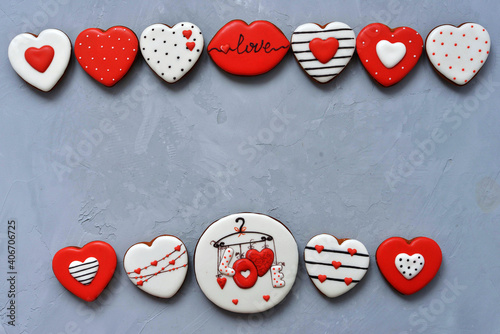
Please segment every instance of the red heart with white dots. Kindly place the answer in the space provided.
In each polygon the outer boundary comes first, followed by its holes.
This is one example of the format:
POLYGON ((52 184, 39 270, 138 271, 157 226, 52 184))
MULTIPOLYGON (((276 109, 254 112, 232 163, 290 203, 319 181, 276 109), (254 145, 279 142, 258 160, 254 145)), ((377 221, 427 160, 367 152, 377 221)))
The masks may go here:
POLYGON ((97 28, 90 28, 83 31, 79 34, 75 42, 75 55, 79 63, 82 67, 92 78, 106 86, 111 87, 121 80, 128 71, 133 63, 137 54, 138 48, 138 41, 133 31, 123 26, 116 26, 104 31, 97 28))
POLYGON ((417 63, 421 55, 423 47, 423 40, 419 33, 413 29, 408 27, 401 27, 392 29, 387 26, 380 23, 373 23, 363 28, 358 35, 356 42, 356 49, 359 57, 363 65, 369 74, 380 84, 387 87, 395 84, 403 79, 417 63))

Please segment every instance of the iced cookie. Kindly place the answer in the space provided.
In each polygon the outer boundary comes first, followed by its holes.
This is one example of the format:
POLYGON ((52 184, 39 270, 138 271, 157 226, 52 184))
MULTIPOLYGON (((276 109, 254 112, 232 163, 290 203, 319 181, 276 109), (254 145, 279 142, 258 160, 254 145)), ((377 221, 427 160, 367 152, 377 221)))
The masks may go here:
POLYGON ((52 263, 53 272, 60 283, 73 294, 86 301, 92 301, 96 299, 108 284, 114 274, 117 260, 115 251, 110 245, 102 241, 93 241, 80 248, 78 247, 67 247, 60 250, 55 254, 52 263))
POLYGON ((258 21, 252 22, 249 26, 246 22, 239 20, 233 20, 222 27, 212 39, 208 46, 208 53, 214 62, 221 68, 227 72, 232 74, 244 76, 253 76, 262 74, 267 72, 274 68, 282 59, 288 51, 290 44, 288 40, 279 28, 267 21, 258 21))
POLYGON ((440 247, 434 240, 424 237, 419 237, 409 240, 398 237, 393 237, 384 241, 378 248, 376 254, 376 258, 377 264, 382 274, 389 283, 398 291, 403 294, 408 295, 412 294, 420 290, 424 287, 432 280, 439 270, 442 260, 442 253, 440 247))
POLYGON ((194 258, 194 263, 196 278, 201 289, 208 299, 221 308, 238 313, 252 313, 261 312, 271 308, 283 300, 291 289, 295 281, 298 263, 298 254, 297 245, 294 238, 288 229, 279 221, 266 215, 253 213, 239 213, 224 217, 211 224, 201 236, 196 247, 194 258))
POLYGON ((408 27, 400 27, 392 29, 380 23, 373 23, 363 28, 358 35, 356 42, 356 49, 361 62, 369 74, 380 84, 387 87, 395 84, 402 80, 413 68, 417 63, 421 55, 423 48, 423 42, 422 38, 418 32, 408 27))
POLYGON ((425 44, 428 58, 436 71, 446 79, 457 85, 464 85, 474 78, 487 60, 490 50, 491 43, 489 34, 484 27, 476 23, 468 22, 456 27, 452 25, 442 25, 435 28, 428 34, 425 44))
POLYGON ((340 239, 328 234, 321 234, 313 237, 307 244, 304 251, 304 259, 307 271, 311 280, 319 291, 330 298, 337 297, 347 292, 356 286, 360 282, 367 272, 369 265, 369 255, 367 249, 360 241, 352 239, 340 239))
POLYGON ((64 74, 68 65, 71 54, 71 42, 68 36, 62 31, 55 29, 45 29, 38 36, 30 33, 19 34, 10 42, 8 50, 8 58, 13 68, 19 76, 29 84, 42 91, 47 92, 51 90, 58 82, 64 74))
POLYGON ((98 82, 106 86, 110 87, 114 85, 123 78, 133 64, 138 51, 138 41, 136 36, 133 31, 128 28, 121 26, 114 26, 105 31, 97 28, 90 28, 83 31, 79 34, 75 42, 75 55, 78 62, 85 71, 98 82))
POLYGON ((324 26, 314 23, 307 23, 299 26, 294 32, 291 39, 292 50, 297 61, 303 69, 311 78, 320 83, 326 83, 337 77, 345 68, 352 58, 355 50, 355 42, 356 38, 354 32, 347 24, 340 22, 332 22, 324 26))
POLYGON ((183 77, 194 67, 201 55, 204 47, 204 40, 201 30, 195 25, 189 22, 181 22, 172 27, 162 24, 154 24, 146 28, 142 33, 140 40, 140 48, 143 56, 150 68, 161 78, 169 83, 175 83, 183 77))
POLYGON ((125 271, 132 283, 142 290, 154 296, 162 298, 169 298, 176 294, 184 282, 187 273, 188 265, 188 254, 185 246, 181 240, 174 236, 168 235, 161 235, 149 242, 143 242, 135 244, 128 249, 124 256, 123 262, 125 271))

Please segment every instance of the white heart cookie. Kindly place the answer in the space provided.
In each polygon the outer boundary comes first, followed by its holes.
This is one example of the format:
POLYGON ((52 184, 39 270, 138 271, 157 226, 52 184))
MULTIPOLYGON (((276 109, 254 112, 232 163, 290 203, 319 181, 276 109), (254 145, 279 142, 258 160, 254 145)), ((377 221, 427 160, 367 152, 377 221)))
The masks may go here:
POLYGON ((292 50, 297 60, 308 75, 318 82, 325 83, 334 79, 348 64, 354 54, 356 38, 353 30, 347 24, 340 22, 332 22, 323 27, 315 23, 307 23, 299 26, 294 32, 291 39, 292 50), (318 60, 311 51, 310 42, 317 38, 325 41, 330 38, 335 38, 338 42, 338 48, 332 57, 328 62, 324 63, 318 60))
POLYGON ((20 77, 28 83, 38 89, 46 92, 51 90, 58 82, 65 72, 69 62, 72 48, 70 38, 63 32, 56 29, 46 29, 37 36, 29 33, 23 33, 18 35, 10 42, 8 50, 8 58, 13 68, 20 77))
POLYGON ((398 270, 407 280, 411 280, 420 273, 425 264, 425 260, 423 256, 418 253, 411 255, 411 256, 405 253, 401 253, 396 256, 395 263, 398 270))
POLYGON ((196 63, 200 57, 202 53, 204 45, 204 40, 200 29, 195 25, 189 22, 180 22, 172 27, 162 24, 155 24, 148 27, 142 32, 140 39, 140 47, 143 57, 154 72, 165 81, 169 83, 175 83, 188 73, 196 63))
POLYGON ((385 67, 390 69, 397 65, 404 57, 406 53, 406 46, 400 42, 392 43, 386 40, 382 40, 377 43, 376 48, 377 55, 380 60, 385 67))
POLYGON ((304 253, 304 258, 308 274, 312 281, 320 292, 330 298, 337 297, 349 291, 359 283, 365 275, 369 267, 369 255, 367 249, 360 241, 353 239, 344 239, 340 245, 338 239, 331 235, 327 234, 321 234, 313 237, 307 244, 304 253))
POLYGON ((425 44, 428 57, 434 68, 447 79, 458 85, 466 85, 477 74, 487 60, 490 50, 491 43, 489 34, 484 27, 476 23, 465 23, 457 27, 450 25, 442 25, 435 28, 428 34, 425 44))
POLYGON ((124 268, 128 276, 132 283, 142 290, 154 296, 162 298, 169 298, 176 294, 184 282, 187 273, 188 261, 188 256, 186 248, 182 241, 176 237, 168 235, 163 235, 156 238, 151 243, 139 243, 132 246, 128 249, 124 256, 124 268))
POLYGON ((84 262, 78 261, 72 261, 68 268, 70 273, 76 280, 84 285, 89 285, 93 280, 96 275, 99 268, 99 263, 97 259, 93 257, 88 257, 84 262))

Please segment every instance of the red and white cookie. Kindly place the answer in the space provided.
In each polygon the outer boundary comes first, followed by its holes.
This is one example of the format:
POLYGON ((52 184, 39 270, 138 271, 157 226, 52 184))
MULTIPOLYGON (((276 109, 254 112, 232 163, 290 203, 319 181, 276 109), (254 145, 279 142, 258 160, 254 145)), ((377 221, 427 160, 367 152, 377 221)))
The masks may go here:
POLYGON ((490 37, 486 29, 482 26, 476 23, 467 22, 457 27, 452 25, 441 25, 433 29, 427 36, 425 45, 428 58, 436 71, 448 80, 457 85, 464 85, 470 82, 477 74, 487 60, 490 50, 491 42, 490 37))
POLYGON ((347 24, 340 22, 332 22, 324 26, 314 23, 308 23, 298 26, 292 35, 291 42, 292 50, 297 61, 303 69, 311 78, 320 83, 326 83, 337 77, 345 68, 352 58, 355 50, 355 42, 356 38, 353 30, 347 24))
POLYGON ((424 287, 432 280, 439 270, 442 260, 442 253, 440 247, 434 240, 424 237, 419 237, 409 240, 398 237, 393 237, 384 241, 378 248, 376 254, 376 259, 379 269, 386 280, 398 291, 403 294, 408 295, 412 294, 420 290, 424 287))
POLYGON ((114 85, 123 78, 133 64, 138 51, 138 41, 136 36, 133 31, 128 28, 121 26, 114 26, 105 31, 97 28, 90 28, 83 31, 79 34, 75 42, 75 55, 80 65, 90 76, 103 85, 110 87, 114 85))
POLYGON ((29 84, 38 89, 46 92, 51 90, 58 82, 66 71, 71 55, 71 42, 68 36, 62 31, 55 29, 45 29, 38 36, 30 33, 19 34, 10 42, 8 50, 8 58, 13 68, 19 76, 29 84))
POLYGON ((155 24, 148 27, 142 32, 140 39, 140 46, 142 54, 147 63, 154 72, 161 78, 169 83, 175 83, 188 73, 194 67, 201 55, 204 47, 204 40, 201 30, 195 25, 189 22, 181 22, 172 27, 162 24, 155 24))
POLYGON ((369 267, 369 254, 366 248, 360 241, 352 239, 340 239, 328 234, 321 234, 313 237, 307 244, 304 251, 304 259, 309 277, 319 291, 330 298, 337 297, 347 292, 356 286, 364 277, 369 267))
POLYGON ((101 241, 93 241, 80 248, 78 247, 67 247, 60 250, 55 254, 52 263, 53 272, 58 280, 65 288, 78 297, 86 301, 92 301, 96 299, 108 284, 113 276, 116 266, 117 258, 114 250, 108 243, 101 241))
POLYGON ((400 27, 392 29, 385 25, 380 23, 373 23, 363 28, 358 35, 356 42, 356 49, 359 57, 363 65, 367 71, 377 82, 386 87, 394 85, 403 79, 417 63, 421 55, 423 48, 423 40, 419 33, 411 28, 407 27, 400 27))
POLYGON ((123 262, 125 271, 132 283, 142 290, 154 296, 162 298, 169 298, 175 295, 183 284, 187 273, 188 265, 188 255, 186 247, 181 240, 174 236, 168 235, 161 235, 149 242, 143 242, 135 244, 128 249, 124 256, 123 262))
POLYGON ((273 24, 267 21, 256 21, 249 24, 241 20, 233 20, 222 27, 212 39, 208 46, 208 53, 214 62, 221 68, 227 72, 232 74, 244 76, 253 76, 262 74, 267 72, 274 68, 283 58, 288 51, 290 43, 282 31, 273 24))

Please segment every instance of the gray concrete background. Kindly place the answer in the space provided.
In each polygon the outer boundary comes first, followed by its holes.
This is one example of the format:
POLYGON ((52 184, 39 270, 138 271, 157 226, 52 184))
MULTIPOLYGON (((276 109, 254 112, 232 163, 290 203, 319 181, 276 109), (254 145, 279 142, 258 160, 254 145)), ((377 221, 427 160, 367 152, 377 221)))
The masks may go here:
POLYGON ((272 331, 416 333, 422 332, 499 333, 499 260, 500 166, 498 37, 500 30, 498 1, 311 1, 305 2, 275 1, 96 1, 42 0, 1 3, 0 8, 1 45, 0 78, 0 217, 3 224, 0 255, 1 319, 6 333, 115 333, 202 332, 237 333, 272 331), (96 83, 72 59, 65 77, 51 93, 41 93, 27 86, 11 68, 7 58, 7 45, 16 34, 27 31, 37 33, 46 28, 60 28, 74 41, 79 32, 89 27, 128 26, 138 34, 151 23, 191 21, 201 27, 207 43, 224 23, 237 18, 249 21, 264 19, 275 23, 289 38, 296 26, 308 22, 326 23, 336 20, 346 22, 358 33, 367 23, 382 22, 394 27, 408 25, 425 36, 435 25, 476 21, 487 28, 492 38, 492 54, 478 76, 466 87, 455 87, 437 76, 424 56, 404 80, 392 88, 381 88, 367 75, 356 56, 340 77, 323 87, 310 81, 290 54, 272 72, 255 78, 238 78, 222 72, 204 54, 193 71, 175 85, 168 85, 156 77, 140 56, 125 79, 110 89, 96 83), (331 300, 320 295, 308 279, 302 261, 297 283, 283 303, 266 313, 250 316, 224 312, 205 298, 196 283, 192 267, 180 292, 170 300, 155 299, 135 288, 125 275, 120 262, 128 246, 168 232, 183 239, 192 257, 198 237, 213 220, 240 210, 266 213, 286 223, 298 241, 300 254, 310 237, 321 232, 362 240, 371 254, 371 268, 360 285, 342 297, 331 300), (379 243, 391 236, 413 237, 423 235, 435 239, 443 250, 444 262, 436 278, 425 289, 412 296, 400 296, 382 279, 373 257, 379 243), (62 288, 51 271, 51 260, 56 251, 68 245, 82 245, 93 240, 105 240, 115 248, 120 263, 113 279, 99 300, 86 304, 62 288), (7 326, 7 219, 17 220, 17 327, 7 326), (283 129, 271 131, 276 116, 286 121, 283 129), (445 136, 436 141, 436 131, 445 136))

